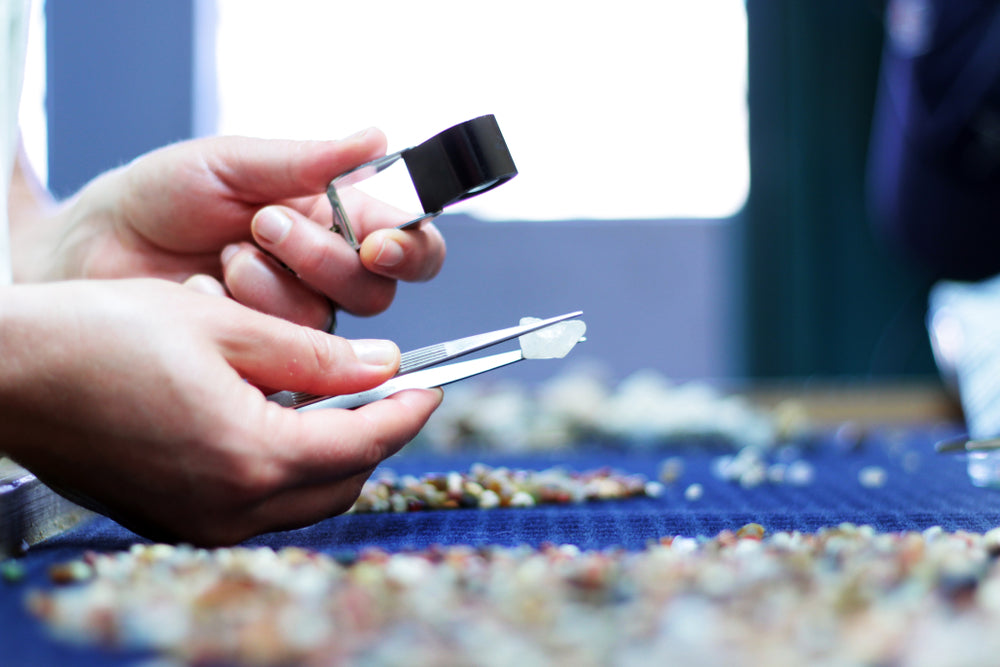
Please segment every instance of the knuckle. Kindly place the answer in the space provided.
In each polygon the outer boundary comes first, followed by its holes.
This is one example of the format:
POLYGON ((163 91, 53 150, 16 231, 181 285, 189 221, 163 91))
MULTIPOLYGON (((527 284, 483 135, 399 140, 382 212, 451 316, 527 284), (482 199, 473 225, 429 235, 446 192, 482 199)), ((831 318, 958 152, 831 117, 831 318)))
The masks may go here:
POLYGON ((378 427, 378 424, 366 420, 365 425, 361 432, 358 447, 354 459, 354 469, 359 471, 364 470, 373 470, 386 459, 389 453, 393 451, 390 440, 384 430, 378 427))
POLYGON ((330 509, 329 515, 334 516, 342 514, 350 509, 357 501, 360 497, 363 491, 364 485, 368 478, 370 473, 366 473, 347 480, 342 484, 340 496, 330 509))
POLYGON ((331 260, 331 255, 329 249, 325 246, 314 245, 310 244, 302 247, 297 257, 289 259, 294 261, 294 267, 297 272, 305 276, 321 276, 328 272, 328 266, 331 260))
POLYGON ((359 460, 359 464, 362 469, 369 469, 374 468, 383 462, 387 455, 387 447, 381 438, 372 438, 362 449, 362 454, 359 460))
POLYGON ((416 423, 411 423, 407 418, 403 418, 394 410, 392 415, 371 424, 365 441, 364 456, 361 462, 365 469, 373 469, 385 460, 396 453, 417 434, 419 427, 416 423))
POLYGON ((233 456, 224 466, 226 470, 220 472, 219 478, 214 482, 218 510, 228 514, 238 514, 245 508, 251 506, 270 493, 277 485, 275 477, 266 471, 264 467, 233 456))
POLYGON ((320 373, 328 372, 334 369, 340 358, 347 352, 341 347, 347 345, 346 341, 332 336, 320 330, 303 326, 300 330, 304 340, 304 347, 309 351, 311 362, 320 373))
MULTIPOLYGON (((217 506, 221 511, 238 514, 244 509, 257 503, 281 488, 286 474, 279 459, 273 456, 268 444, 252 432, 252 428, 233 428, 230 433, 216 437, 218 455, 214 459, 211 466, 214 478, 210 486, 216 491, 217 506)), ((271 432, 265 426, 260 432, 271 432)))

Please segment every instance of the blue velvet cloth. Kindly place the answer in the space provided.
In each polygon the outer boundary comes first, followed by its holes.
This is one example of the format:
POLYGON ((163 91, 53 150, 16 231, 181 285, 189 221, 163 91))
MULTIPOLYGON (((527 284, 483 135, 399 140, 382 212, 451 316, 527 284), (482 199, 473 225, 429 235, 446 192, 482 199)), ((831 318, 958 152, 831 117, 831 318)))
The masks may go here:
MULTIPOLYGON (((278 546, 297 545, 335 554, 376 546, 396 550, 455 544, 539 545, 545 543, 571 543, 587 549, 616 548, 641 549, 647 542, 666 535, 709 536, 756 521, 770 531, 811 531, 845 522, 871 525, 880 531, 920 530, 937 525, 946 529, 982 532, 1000 525, 1000 490, 976 488, 969 483, 964 456, 935 454, 934 442, 961 433, 956 426, 932 426, 917 428, 880 428, 857 438, 832 433, 802 446, 801 456, 815 467, 815 479, 805 486, 765 484, 749 489, 712 475, 712 461, 724 451, 695 446, 666 449, 606 448, 584 445, 570 452, 550 454, 493 454, 486 452, 439 455, 405 451, 385 465, 402 474, 466 470, 475 462, 534 469, 560 465, 577 471, 606 467, 655 479, 662 461, 669 456, 682 456, 685 463, 682 477, 659 497, 516 509, 422 511, 405 514, 358 514, 335 517, 305 529, 261 536, 246 544, 278 546), (868 488, 859 482, 858 472, 865 466, 880 466, 888 473, 884 486, 868 488), (704 486, 701 499, 685 500, 684 489, 694 481, 704 486)), ((142 539, 103 517, 32 548, 22 560, 27 575, 21 583, 0 583, 0 665, 106 665, 133 664, 137 654, 64 646, 47 637, 44 629, 24 611, 24 595, 31 588, 49 586, 45 575, 49 564, 73 559, 86 551, 125 549, 142 539)))

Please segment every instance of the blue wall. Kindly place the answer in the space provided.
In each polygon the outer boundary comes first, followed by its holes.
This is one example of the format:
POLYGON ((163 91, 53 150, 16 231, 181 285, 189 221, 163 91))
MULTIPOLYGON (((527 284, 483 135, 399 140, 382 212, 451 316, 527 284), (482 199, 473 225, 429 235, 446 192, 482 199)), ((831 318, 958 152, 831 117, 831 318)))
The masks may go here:
POLYGON ((197 0, 172 0, 168 2, 141 2, 133 0, 45 0, 47 44, 47 109, 49 140, 49 188, 58 195, 69 195, 99 172, 119 165, 152 148, 192 136, 194 103, 193 98, 194 10, 197 0))
POLYGON ((449 253, 443 272, 429 284, 403 285, 393 309, 370 320, 342 317, 341 332, 348 337, 384 336, 397 341, 405 349, 515 323, 523 316, 546 317, 581 309, 588 326, 587 340, 564 361, 524 363, 508 372, 511 376, 535 381, 553 374, 552 363, 562 365, 586 359, 598 360, 616 379, 643 368, 657 368, 672 378, 729 377, 739 374, 738 324, 735 320, 732 287, 738 274, 731 260, 734 223, 702 221, 636 222, 485 223, 462 216, 443 215, 437 222, 447 238, 449 253))

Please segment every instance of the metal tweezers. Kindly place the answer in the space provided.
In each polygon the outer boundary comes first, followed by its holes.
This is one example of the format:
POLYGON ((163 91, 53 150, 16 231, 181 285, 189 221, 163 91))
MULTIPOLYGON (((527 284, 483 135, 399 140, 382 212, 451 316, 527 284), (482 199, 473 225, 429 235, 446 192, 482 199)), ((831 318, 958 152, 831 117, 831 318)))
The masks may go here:
POLYGON ((582 310, 538 321, 423 347, 402 354, 399 370, 393 378, 374 388, 358 393, 334 396, 320 396, 299 392, 282 391, 271 395, 267 398, 286 407, 302 410, 336 408, 355 408, 387 397, 405 389, 439 387, 520 361, 525 358, 521 349, 466 361, 449 364, 443 363, 460 357, 582 315, 582 310))

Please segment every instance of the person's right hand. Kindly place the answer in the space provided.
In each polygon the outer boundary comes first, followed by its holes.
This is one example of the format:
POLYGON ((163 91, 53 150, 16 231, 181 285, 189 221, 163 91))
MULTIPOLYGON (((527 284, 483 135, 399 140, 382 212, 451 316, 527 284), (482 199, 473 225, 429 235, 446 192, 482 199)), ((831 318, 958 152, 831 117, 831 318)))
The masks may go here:
POLYGON ((206 545, 231 544, 263 532, 304 526, 349 509, 375 466, 414 437, 441 400, 441 391, 410 390, 355 410, 293 411, 266 400, 258 385, 324 395, 350 393, 373 387, 395 374, 400 351, 389 341, 348 341, 164 280, 65 281, 0 289, 0 448, 62 494, 104 513, 146 537, 206 545))

